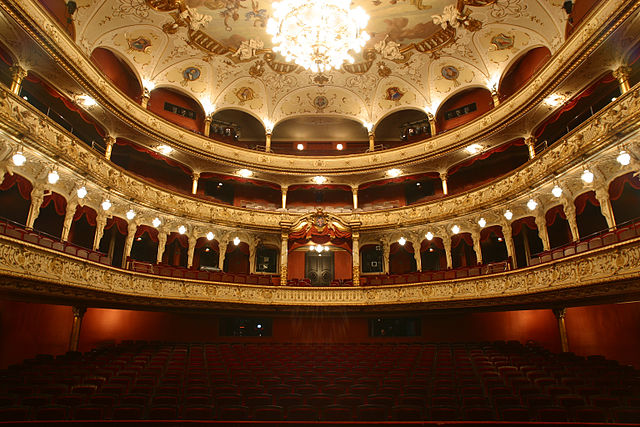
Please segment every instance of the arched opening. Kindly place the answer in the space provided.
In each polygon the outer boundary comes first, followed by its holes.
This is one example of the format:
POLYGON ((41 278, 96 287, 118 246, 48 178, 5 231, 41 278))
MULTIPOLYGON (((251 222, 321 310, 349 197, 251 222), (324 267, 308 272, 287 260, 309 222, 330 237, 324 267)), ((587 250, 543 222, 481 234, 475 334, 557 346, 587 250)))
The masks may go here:
POLYGON ((634 176, 634 172, 630 172, 615 179, 609 184, 609 192, 612 208, 617 226, 619 226, 627 222, 636 221, 640 218, 640 176, 634 176))
POLYGON ((557 205, 548 210, 545 215, 547 229, 551 248, 556 248, 572 242, 572 236, 570 226, 568 222, 562 205, 557 205))
POLYGON ((474 242, 470 233, 461 233, 454 235, 451 239, 452 268, 471 267, 477 265, 477 258, 473 246, 474 242))
POLYGON ((67 204, 66 199, 58 193, 53 192, 50 194, 45 196, 41 205, 39 214, 34 223, 34 230, 59 239, 61 236, 67 204))
POLYGON ((426 114, 423 110, 410 109, 406 109, 391 113, 380 121, 375 128, 375 138, 377 144, 382 144, 390 148, 419 141, 431 137, 431 128, 426 114))
POLYGON ((178 192, 190 194, 192 185, 191 170, 186 166, 170 158, 145 147, 121 138, 118 138, 113 148, 111 158, 112 162, 126 170, 150 182, 165 188, 171 189, 178 192))
POLYGON ((546 47, 537 47, 528 51, 524 54, 511 65, 502 76, 498 90, 501 100, 510 97, 523 87, 540 68, 545 65, 551 56, 550 50, 546 47))
POLYGON ((208 172, 202 172, 200 175, 197 194, 202 197, 209 198, 221 202, 236 206, 254 209, 269 210, 274 210, 281 207, 281 190, 278 185, 267 182, 241 177, 208 172))
POLYGON ((434 172, 420 174, 386 179, 378 181, 369 182, 361 185, 358 190, 359 207, 364 210, 374 210, 420 203, 437 198, 442 197, 442 187, 440 178, 438 173, 434 172))
POLYGON ((273 152, 283 154, 294 154, 300 156, 333 156, 365 152, 369 148, 367 131, 361 122, 348 118, 333 116, 302 116, 287 119, 277 123, 273 130, 271 147, 273 152), (301 144, 302 150, 297 147, 301 144), (343 149, 338 149, 340 144, 343 149))
POLYGON ((574 201, 576 208, 576 217, 579 233, 582 240, 592 235, 608 229, 606 219, 602 214, 598 200, 596 199, 594 191, 588 191, 578 196, 574 201))
POLYGON ((147 109, 170 122, 195 133, 202 134, 205 114, 200 104, 193 98, 176 90, 162 87, 154 89, 150 94, 147 109))
POLYGON ((71 38, 75 40, 75 27, 72 15, 75 13, 76 9, 71 4, 75 5, 75 2, 68 2, 64 0, 38 0, 51 15, 69 35, 71 38))
POLYGON ((390 246, 389 261, 389 274, 403 274, 417 272, 417 264, 414 255, 414 248, 412 242, 407 241, 403 246, 399 242, 395 242, 390 246))
POLYGON ((440 133, 448 131, 471 121, 494 108, 493 100, 489 89, 476 87, 464 90, 454 95, 439 106, 438 110, 435 117, 436 121, 437 132, 440 133))
POLYGON ((421 266, 423 272, 430 271, 435 271, 446 270, 447 266, 446 254, 443 242, 441 238, 435 237, 430 241, 425 238, 421 243, 421 266))
POLYGON ((523 139, 520 138, 515 140, 494 148, 451 167, 448 171, 448 182, 449 194, 458 194, 467 190, 495 180, 509 173, 523 165, 529 160, 528 148, 525 144, 523 139))
POLYGON ((249 274, 250 270, 249 245, 245 242, 240 242, 237 246, 233 242, 229 242, 225 255, 224 266, 224 271, 228 273, 237 274, 249 274))
POLYGON ((265 136, 266 132, 262 123, 254 116, 243 111, 231 109, 216 111, 213 116, 210 131, 210 137, 220 141, 229 143, 251 149, 259 149, 259 147, 265 145, 265 136))
POLYGON ((105 253, 110 258, 112 266, 121 267, 128 228, 127 221, 119 217, 114 216, 108 219, 104 229, 104 233, 100 242, 99 251, 105 253))
POLYGON ((382 249, 380 244, 369 244, 363 245, 360 249, 360 265, 362 273, 381 273, 384 271, 383 258, 383 254, 382 249))
POLYGON ((494 226, 483 228, 480 234, 480 239, 481 251, 484 264, 487 264, 504 261, 508 260, 508 254, 501 226, 495 224, 494 226))
POLYGON ((132 69, 126 61, 122 59, 119 55, 106 48, 99 47, 93 50, 90 59, 111 82, 127 96, 136 102, 140 102, 140 98, 142 93, 142 88, 136 73, 132 69))
POLYGON ((187 260, 188 252, 188 239, 186 235, 175 232, 171 232, 167 238, 165 249, 162 259, 163 264, 171 266, 186 268, 188 259, 187 260))
POLYGON ((259 273, 266 273, 275 274, 278 272, 278 268, 279 250, 276 246, 260 244, 256 249, 256 254, 255 252, 256 260, 255 258, 256 272, 259 273))
POLYGON ((0 216, 8 220, 25 226, 30 207, 31 192, 33 188, 32 184, 25 178, 17 174, 10 175, 6 172, 0 185, 0 216))
POLYGON ((534 217, 530 216, 529 217, 521 218, 512 223, 512 233, 516 254, 516 259, 514 261, 518 269, 530 265, 532 255, 537 254, 543 251, 543 245, 542 241, 538 235, 538 230, 534 217))
POLYGON ((134 260, 151 264, 155 264, 157 260, 158 242, 158 229, 145 225, 140 225, 137 227, 132 247, 130 257, 134 260))
POLYGON ((209 240, 205 237, 201 237, 197 239, 194 253, 193 268, 198 269, 219 270, 219 242, 216 240, 209 240))
POLYGON ((346 186, 332 185, 313 185, 298 185, 290 186, 287 193, 287 208, 294 210, 304 210, 315 209, 319 207, 324 208, 344 210, 350 210, 353 206, 353 201, 351 188, 346 186))
POLYGON ((563 6, 566 12, 570 14, 566 25, 565 35, 567 39, 580 25, 593 8, 600 0, 575 0, 570 2, 563 2, 570 5, 570 10, 563 6))
POLYGON ((75 245, 89 249, 92 249, 97 223, 97 212, 93 209, 87 206, 82 206, 78 205, 76 209, 70 229, 68 241, 75 245))

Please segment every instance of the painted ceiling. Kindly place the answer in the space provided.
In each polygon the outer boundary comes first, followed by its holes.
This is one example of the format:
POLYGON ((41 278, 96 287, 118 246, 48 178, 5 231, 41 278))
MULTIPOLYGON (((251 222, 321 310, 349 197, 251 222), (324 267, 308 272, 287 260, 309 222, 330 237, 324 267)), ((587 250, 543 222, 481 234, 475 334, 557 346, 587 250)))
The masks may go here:
POLYGON ((277 122, 299 115, 337 115, 364 122, 375 123, 392 111, 410 108, 435 111, 440 104, 454 93, 473 86, 490 87, 499 83, 500 76, 521 54, 535 47, 546 46, 553 52, 563 43, 566 16, 559 0, 435 0, 356 0, 353 6, 362 6, 371 17, 366 29, 372 38, 362 52, 354 56, 355 63, 336 71, 314 74, 286 62, 271 50, 271 42, 264 26, 271 12, 271 2, 259 0, 79 0, 75 19, 77 43, 88 56, 97 47, 109 49, 126 61, 143 81, 151 81, 158 87, 172 87, 197 99, 206 110, 238 109, 250 113, 261 121, 277 122))

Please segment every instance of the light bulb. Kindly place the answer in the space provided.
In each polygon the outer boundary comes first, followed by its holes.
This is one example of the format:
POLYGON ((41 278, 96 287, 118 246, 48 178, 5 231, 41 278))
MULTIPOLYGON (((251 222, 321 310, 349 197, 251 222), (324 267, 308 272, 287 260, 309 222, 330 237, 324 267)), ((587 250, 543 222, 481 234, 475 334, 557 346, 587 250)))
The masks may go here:
POLYGON ((403 172, 399 169, 395 169, 395 168, 387 171, 387 175, 393 178, 400 176, 402 173, 403 172))
POLYGON ((101 206, 104 211, 108 211, 111 208, 112 204, 109 199, 105 199, 101 204, 101 206))
POLYGON ((253 174, 253 172, 247 169, 241 169, 238 171, 238 175, 245 178, 251 177, 253 174))
POLYGON ((404 246, 406 243, 406 239, 403 237, 401 237, 398 241, 398 243, 402 246, 404 246))
POLYGON ((528 199, 530 200, 527 203, 527 207, 532 211, 536 209, 537 205, 538 205, 536 201, 532 199, 528 199))
POLYGON ((585 169, 581 176, 581 179, 586 183, 592 183, 594 178, 594 176, 592 172, 590 170, 586 169, 585 169))
POLYGON ((482 228, 484 228, 486 225, 486 220, 484 218, 480 218, 478 221, 479 226, 482 228))
POLYGON ((186 227, 183 225, 182 225, 178 227, 178 231, 180 235, 185 234, 186 231, 186 227))
POLYGON ((132 220, 136 216, 136 212, 131 209, 127 212, 126 213, 126 217, 128 220, 132 220))
POLYGON ((551 191, 554 197, 559 198, 562 194, 563 190, 557 185, 555 185, 551 191))
POLYGON ((431 241, 432 240, 434 236, 432 232, 427 232, 425 235, 426 239, 429 241, 431 241))
POLYGON ((300 143, 301 144, 297 144, 297 149, 300 151, 304 150, 304 145, 300 143))
POLYGON ((241 241, 240 241, 239 237, 235 237, 233 240, 234 245, 237 246, 238 246, 241 241))
POLYGON ((161 225, 161 223, 162 223, 160 219, 156 217, 152 221, 153 228, 154 227, 156 228, 161 225))
POLYGON ((52 170, 48 175, 48 182, 53 185, 54 184, 55 184, 58 182, 60 177, 57 171, 56 170, 52 170))
POLYGON ((507 220, 511 220, 513 216, 513 213, 509 210, 507 209, 504 214, 504 215, 507 220))
POLYGON ((622 166, 626 166, 630 164, 631 159, 630 154, 623 150, 623 151, 619 152, 621 153, 617 156, 617 160, 622 166))
POLYGON ((23 154, 22 151, 17 151, 12 157, 13 164, 16 166, 23 166, 26 162, 26 158, 23 154))
POLYGON ((79 199, 83 199, 88 193, 88 192, 85 186, 83 186, 77 189, 77 196, 79 199))
POLYGON ((208 232, 206 236, 207 240, 209 240, 209 241, 213 240, 215 236, 212 232, 208 232))
POLYGON ((460 231, 460 227, 458 225, 454 225, 451 229, 451 230, 454 234, 458 234, 460 231))
POLYGON ((319 185, 324 184, 327 180, 327 178, 323 176, 315 176, 313 179, 313 181, 314 183, 319 185))

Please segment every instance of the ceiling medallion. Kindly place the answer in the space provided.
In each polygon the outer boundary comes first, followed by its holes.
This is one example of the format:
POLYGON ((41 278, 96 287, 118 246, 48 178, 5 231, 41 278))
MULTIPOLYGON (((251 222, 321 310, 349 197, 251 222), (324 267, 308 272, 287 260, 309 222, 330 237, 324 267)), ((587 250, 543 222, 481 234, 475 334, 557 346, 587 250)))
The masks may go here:
POLYGON ((495 48, 497 50, 504 50, 512 48, 514 44, 514 36, 505 35, 504 32, 496 35, 491 39, 491 43, 495 48))
POLYGON ((130 39, 128 40, 129 50, 132 51, 147 53, 152 44, 151 41, 143 37, 139 37, 135 39, 130 39))
POLYGON ((340 68, 344 62, 353 63, 354 59, 349 53, 350 49, 358 54, 369 39, 369 35, 364 30, 367 24, 369 17, 361 7, 350 9, 350 3, 343 0, 314 0, 310 2, 303 0, 284 0, 272 4, 273 16, 267 23, 267 33, 273 36, 274 51, 282 54, 288 62, 293 62, 312 72, 320 72, 340 68))
POLYGON ((385 99, 387 100, 394 101, 398 101, 403 97, 404 93, 397 87, 388 87, 386 91, 386 95, 385 99))
POLYGON ((329 101, 326 96, 322 95, 321 95, 314 97, 313 103, 317 110, 322 110, 328 106, 329 102, 329 101))
POLYGON ((236 96, 239 100, 240 101, 240 105, 242 105, 246 102, 255 99, 255 93, 253 89, 249 87, 242 87, 237 90, 235 94, 236 96))
POLYGON ((188 82, 192 82, 198 80, 200 77, 201 73, 200 69, 199 69, 195 67, 189 67, 185 69, 184 69, 182 73, 183 79, 183 85, 187 84, 188 82))

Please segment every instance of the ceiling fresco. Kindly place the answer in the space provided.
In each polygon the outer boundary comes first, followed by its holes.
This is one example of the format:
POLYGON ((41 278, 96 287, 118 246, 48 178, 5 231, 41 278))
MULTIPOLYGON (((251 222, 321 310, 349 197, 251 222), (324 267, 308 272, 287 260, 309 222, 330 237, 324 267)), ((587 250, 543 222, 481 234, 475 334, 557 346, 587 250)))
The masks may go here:
POLYGON ((205 110, 239 109, 253 115, 262 122, 275 123, 296 116, 312 115, 337 116, 374 124, 393 111, 410 108, 434 112, 450 96, 469 87, 496 87, 504 71, 524 53, 537 46, 547 46, 553 54, 564 41, 565 15, 560 0, 355 0, 352 6, 362 6, 371 17, 366 30, 372 37, 361 53, 354 55, 355 63, 330 72, 314 73, 288 63, 271 49, 271 41, 264 28, 271 12, 271 2, 261 0, 79 0, 75 19, 77 43, 88 56, 98 46, 111 50, 129 64, 142 82, 152 82, 157 87, 171 87, 188 94, 200 102, 205 110))

